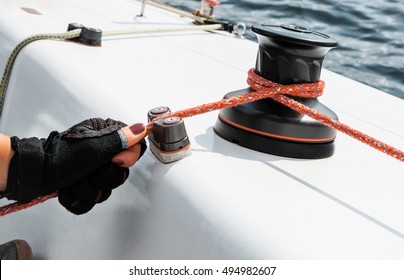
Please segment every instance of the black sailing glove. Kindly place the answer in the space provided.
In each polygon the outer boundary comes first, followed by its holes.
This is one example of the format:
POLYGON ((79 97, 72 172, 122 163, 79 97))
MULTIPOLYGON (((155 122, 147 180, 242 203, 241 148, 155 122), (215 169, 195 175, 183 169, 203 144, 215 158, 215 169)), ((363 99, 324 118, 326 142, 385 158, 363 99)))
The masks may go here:
MULTIPOLYGON (((129 174, 129 169, 118 166, 110 162, 113 156, 127 148, 127 142, 121 128, 126 126, 124 123, 110 119, 105 120, 98 118, 94 118, 82 122, 61 133, 55 131, 51 133, 47 139, 30 138, 26 139, 11 138, 11 144, 15 153, 10 163, 7 186, 5 196, 21 203, 26 203, 39 196, 58 191, 59 202, 68 210, 76 214, 84 214, 93 208, 95 204, 105 201, 110 195, 113 189, 124 183, 129 174)), ((146 149, 146 144, 143 139, 139 159, 146 149)))

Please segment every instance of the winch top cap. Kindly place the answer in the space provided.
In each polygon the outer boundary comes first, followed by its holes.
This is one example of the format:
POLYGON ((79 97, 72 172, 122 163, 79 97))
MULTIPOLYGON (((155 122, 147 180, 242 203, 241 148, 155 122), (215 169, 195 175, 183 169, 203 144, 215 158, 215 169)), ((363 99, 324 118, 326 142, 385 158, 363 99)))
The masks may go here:
POLYGON ((336 40, 325 34, 320 32, 311 30, 305 27, 294 24, 286 24, 276 25, 262 24, 260 25, 254 25, 250 28, 253 32, 269 38, 277 39, 277 40, 286 42, 318 47, 336 47, 338 44, 336 40))

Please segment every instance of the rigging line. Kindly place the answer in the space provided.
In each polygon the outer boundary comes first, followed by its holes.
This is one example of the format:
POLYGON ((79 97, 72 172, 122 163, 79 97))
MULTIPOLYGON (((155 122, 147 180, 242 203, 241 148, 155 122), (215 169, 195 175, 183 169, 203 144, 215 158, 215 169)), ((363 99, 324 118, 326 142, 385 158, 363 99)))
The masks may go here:
POLYGON ((183 27, 161 28, 155 27, 157 28, 139 29, 125 29, 119 30, 103 31, 102 34, 103 37, 122 35, 152 34, 155 33, 164 33, 194 31, 199 31, 197 30, 205 31, 218 30, 222 28, 222 24, 210 24, 208 25, 185 26, 183 27))
POLYGON ((26 38, 19 43, 13 50, 7 61, 5 68, 0 85, 0 120, 3 111, 4 103, 8 84, 14 63, 18 55, 23 48, 30 43, 35 41, 48 39, 55 40, 62 40, 75 38, 80 36, 81 32, 81 29, 78 29, 70 31, 61 33, 43 33, 32 35, 26 38))

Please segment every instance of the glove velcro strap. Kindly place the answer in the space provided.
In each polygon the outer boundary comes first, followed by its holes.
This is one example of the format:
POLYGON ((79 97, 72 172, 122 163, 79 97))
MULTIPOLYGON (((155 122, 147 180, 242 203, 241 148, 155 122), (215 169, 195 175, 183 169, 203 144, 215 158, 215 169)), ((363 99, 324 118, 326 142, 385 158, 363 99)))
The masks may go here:
POLYGON ((8 198, 16 200, 21 203, 26 203, 41 195, 43 165, 45 157, 42 142, 37 138, 20 139, 17 137, 11 137, 11 146, 15 153, 10 163, 9 169, 7 186, 6 190, 8 198))

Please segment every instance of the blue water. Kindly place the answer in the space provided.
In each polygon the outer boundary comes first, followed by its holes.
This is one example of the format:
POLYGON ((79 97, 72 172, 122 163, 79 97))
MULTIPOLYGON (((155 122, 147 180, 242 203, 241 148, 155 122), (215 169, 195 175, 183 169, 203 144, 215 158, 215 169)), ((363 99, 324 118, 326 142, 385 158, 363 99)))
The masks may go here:
MULTIPOLYGON (((221 0, 221 4, 215 8, 215 18, 224 19, 235 22, 244 22, 249 27, 254 24, 271 24, 294 23, 329 35, 338 41, 339 47, 330 51, 325 58, 324 67, 330 70, 364 83, 398 97, 404 99, 404 0, 294 0, 221 0)), ((186 10, 196 10, 199 6, 200 0, 164 0, 164 2, 186 10)), ((246 35, 247 39, 256 40, 255 36, 250 30, 246 35)))

